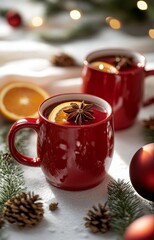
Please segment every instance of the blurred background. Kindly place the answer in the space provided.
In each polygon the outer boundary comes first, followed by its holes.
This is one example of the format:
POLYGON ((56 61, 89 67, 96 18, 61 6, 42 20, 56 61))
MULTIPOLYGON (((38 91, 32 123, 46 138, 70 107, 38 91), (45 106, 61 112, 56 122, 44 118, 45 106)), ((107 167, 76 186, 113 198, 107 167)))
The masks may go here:
POLYGON ((67 0, 24 0, 0 0, 0 12, 1 22, 0 35, 1 39, 6 38, 13 39, 19 37, 21 37, 19 33, 19 28, 26 34, 30 35, 32 34, 39 39, 51 43, 70 41, 70 40, 84 38, 97 34, 105 28, 110 28, 116 30, 120 30, 136 36, 147 36, 154 39, 154 1, 150 0, 143 1, 137 0, 124 1, 122 0, 67 0))
POLYGON ((85 56, 92 51, 103 48, 128 48, 143 53, 147 59, 147 67, 152 69, 154 60, 154 0, 148 0, 143 1, 139 0, 130 0, 128 1, 118 0, 39 0, 0 0, 0 78, 0 85, 8 78, 19 80, 21 79, 36 82, 42 84, 42 80, 47 82, 59 79, 65 79, 79 77, 81 76, 81 69, 61 69, 52 67, 50 60, 54 53, 65 52, 70 55, 82 66, 85 56))
POLYGON ((126 33, 129 35, 154 39, 154 1, 150 0, 141 1, 133 0, 126 1, 120 0, 62 0, 10 0, 0 0, 0 40, 4 39, 13 40, 25 37, 53 44, 59 44, 84 38, 89 38, 99 34, 107 29, 120 32, 126 33))

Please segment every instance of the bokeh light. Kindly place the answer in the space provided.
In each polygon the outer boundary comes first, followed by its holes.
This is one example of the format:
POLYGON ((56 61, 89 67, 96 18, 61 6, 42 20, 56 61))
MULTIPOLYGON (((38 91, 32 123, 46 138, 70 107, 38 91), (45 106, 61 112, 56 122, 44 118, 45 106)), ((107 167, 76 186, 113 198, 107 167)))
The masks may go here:
POLYGON ((81 12, 78 10, 71 10, 70 12, 70 16, 73 20, 77 20, 81 18, 81 12))
POLYGON ((112 29, 120 29, 121 28, 121 24, 120 20, 116 19, 117 18, 108 17, 107 16, 106 21, 112 29))
POLYGON ((31 21, 31 25, 34 27, 39 27, 43 25, 43 19, 40 17, 38 16, 34 16, 36 17, 33 17, 31 21))
POLYGON ((147 10, 148 8, 148 6, 146 2, 144 1, 138 1, 137 3, 137 7, 141 10, 147 10))
POLYGON ((154 29, 149 29, 149 35, 153 40, 154 38, 154 29))

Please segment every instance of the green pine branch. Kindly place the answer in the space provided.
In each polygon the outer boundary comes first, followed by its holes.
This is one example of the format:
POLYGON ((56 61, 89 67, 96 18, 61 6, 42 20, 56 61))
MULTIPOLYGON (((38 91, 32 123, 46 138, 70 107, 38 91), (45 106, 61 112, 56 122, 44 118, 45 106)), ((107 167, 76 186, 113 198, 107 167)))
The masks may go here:
POLYGON ((145 205, 147 209, 147 214, 154 214, 154 202, 150 201, 146 201, 145 204, 145 205))
POLYGON ((111 228, 114 232, 120 236, 123 236, 124 233, 129 224, 135 220, 143 215, 144 215, 144 208, 139 197, 136 195, 132 187, 129 183, 125 183, 124 180, 118 180, 117 182, 115 181, 111 181, 108 186, 108 205, 111 212, 112 217, 110 223, 111 228))
POLYGON ((2 210, 4 203, 18 193, 23 192, 25 189, 25 184, 23 175, 23 171, 21 170, 21 166, 15 162, 11 155, 8 153, 1 152, 0 155, 0 211, 2 210))
MULTIPOLYGON (((0 154, 0 213, 1 215, 3 209, 4 203, 15 195, 21 192, 25 191, 26 188, 22 169, 20 164, 19 164, 14 160, 9 151, 7 137, 12 123, 8 122, 6 122, 0 132, 0 145, 1 149, 0 154)), ((16 141, 15 143, 17 148, 21 153, 25 154, 27 153, 27 149, 28 141, 31 131, 32 130, 27 129, 25 130, 19 131, 16 137, 16 141)), ((5 226, 4 227, 0 229, 0 240, 7 240, 8 238, 7 232, 5 226)))
MULTIPOLYGON (((11 155, 8 148, 7 138, 11 125, 11 123, 7 123, 0 132, 0 143, 2 144, 2 148, 0 152, 0 211, 1 211, 5 202, 12 197, 18 193, 19 193, 25 190, 25 184, 22 170, 21 165, 16 162, 11 155)), ((18 133, 16 137, 16 143, 15 143, 17 148, 21 153, 26 154, 27 152, 28 138, 29 140, 30 132, 32 130, 27 129, 19 132, 18 133)))
POLYGON ((150 143, 154 143, 154 116, 150 116, 148 119, 145 119, 142 121, 143 125, 143 133, 145 137, 145 140, 147 144, 150 143))
MULTIPOLYGON (((136 219, 144 215, 150 214, 154 214, 154 202, 149 201, 144 199, 135 193, 135 191, 131 185, 123 180, 118 179, 118 181, 113 180, 109 182, 107 189, 108 193, 108 198, 106 203, 101 205, 106 211, 106 213, 100 209, 95 212, 94 213, 93 209, 89 211, 88 218, 88 222, 84 225, 92 230, 92 229, 95 229, 95 232, 100 231, 104 224, 107 228, 106 230, 110 229, 110 230, 114 232, 119 240, 122 240, 127 227, 136 219), (107 203, 107 207, 106 209, 106 205, 107 203)), ((87 221, 87 218, 83 218, 86 220, 87 221)))
POLYGON ((150 143, 154 143, 154 130, 146 128, 144 128, 144 132, 145 140, 147 144, 150 143))

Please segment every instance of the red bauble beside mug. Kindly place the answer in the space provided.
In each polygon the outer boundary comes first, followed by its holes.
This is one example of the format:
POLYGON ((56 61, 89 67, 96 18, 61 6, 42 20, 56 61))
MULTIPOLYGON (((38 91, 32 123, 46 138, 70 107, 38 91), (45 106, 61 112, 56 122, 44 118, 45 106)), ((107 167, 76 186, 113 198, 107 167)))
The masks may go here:
POLYGON ((148 144, 139 149, 134 155, 130 163, 130 167, 129 171, 130 175, 130 179, 132 183, 133 186, 138 193, 139 194, 144 198, 149 200, 154 201, 154 143, 149 143, 151 144, 148 144))

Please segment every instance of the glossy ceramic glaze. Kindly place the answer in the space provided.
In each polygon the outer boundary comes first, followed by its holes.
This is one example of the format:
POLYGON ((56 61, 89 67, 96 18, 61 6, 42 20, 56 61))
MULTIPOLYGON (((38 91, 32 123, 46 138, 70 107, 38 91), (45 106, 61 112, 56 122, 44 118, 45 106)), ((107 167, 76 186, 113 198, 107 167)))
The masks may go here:
POLYGON ((8 137, 10 152, 16 160, 22 164, 30 166, 40 166, 42 169, 48 182, 53 185, 60 188, 70 190, 81 190, 90 188, 95 186, 103 180, 110 165, 113 153, 114 142, 113 116, 111 107, 106 101, 94 96, 86 94, 64 94, 49 98, 39 108, 39 119, 23 119, 15 122, 10 130, 8 137), (51 122, 44 117, 43 113, 47 107, 48 107, 52 104, 64 101, 65 100, 83 100, 92 102, 100 105, 106 109, 108 114, 106 119, 93 124, 77 126, 62 125, 51 122), (15 147, 15 137, 17 132, 23 128, 27 128, 27 127, 35 130, 38 134, 37 145, 37 158, 30 158, 19 153, 15 147))
POLYGON ((83 83, 82 88, 82 92, 94 95, 104 99, 109 102, 113 109, 114 115, 114 122, 115 130, 118 130, 126 128, 132 125, 134 122, 142 105, 144 90, 144 81, 145 77, 150 75, 154 75, 154 70, 146 71, 145 68, 145 60, 144 56, 139 53, 125 49, 104 49, 106 50, 101 50, 90 53, 86 58, 84 62, 84 65, 82 73, 83 83), (133 58, 136 64, 136 68, 130 68, 130 70, 119 72, 118 74, 103 72, 92 67, 91 67, 90 63, 95 59, 99 58, 102 56, 109 56, 111 55, 117 56, 119 55, 131 57, 133 58))

